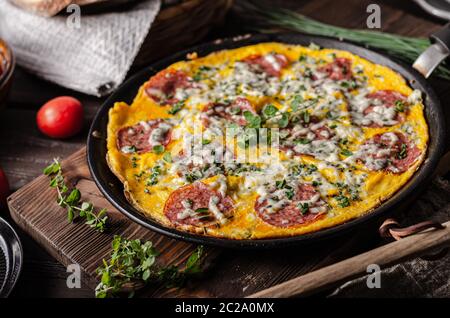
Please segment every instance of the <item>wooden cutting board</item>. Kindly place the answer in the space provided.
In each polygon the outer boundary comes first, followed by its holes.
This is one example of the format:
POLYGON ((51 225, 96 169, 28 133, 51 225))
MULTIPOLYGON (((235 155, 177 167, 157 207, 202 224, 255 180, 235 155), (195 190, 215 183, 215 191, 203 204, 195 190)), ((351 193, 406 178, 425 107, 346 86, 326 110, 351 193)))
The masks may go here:
MULTIPOLYGON (((169 265, 173 264, 178 265, 183 264, 195 249, 195 245, 177 241, 150 231, 129 220, 119 212, 103 197, 90 176, 86 160, 86 151, 84 147, 62 162, 63 173, 68 185, 76 186, 82 194, 82 200, 92 202, 96 208, 107 208, 110 222, 106 233, 100 233, 87 226, 82 222, 68 223, 66 210, 60 207, 56 202, 57 195, 54 188, 49 188, 49 177, 42 175, 10 196, 8 202, 12 218, 18 225, 49 252, 54 257, 65 266, 76 263, 80 265, 82 272, 82 279, 89 287, 94 288, 98 283, 96 269, 101 263, 103 259, 109 259, 112 240, 115 234, 132 239, 136 238, 152 241, 157 250, 161 252, 160 262, 169 265)), ((217 255, 216 251, 206 248, 206 265, 217 255)))
MULTIPOLYGON (((284 249, 261 251, 242 251, 205 248, 205 268, 210 270, 199 280, 193 281, 185 289, 167 289, 161 286, 153 286, 145 289, 143 296, 158 297, 237 297, 248 296, 253 294, 267 296, 279 295, 279 289, 285 297, 305 293, 310 294, 316 291, 316 286, 322 290, 362 273, 367 259, 372 260, 389 253, 389 262, 379 262, 387 265, 414 255, 438 244, 432 237, 426 240, 422 237, 405 243, 410 247, 407 254, 394 252, 405 250, 405 245, 384 245, 382 252, 372 249, 381 243, 376 234, 376 228, 370 231, 364 230, 309 247, 295 247, 284 249), (300 277, 300 283, 305 282, 302 275, 306 276, 305 290, 301 289, 296 282, 290 283, 289 288, 277 288, 277 284, 300 277), (353 256, 357 256, 349 262, 354 267, 341 263, 349 260, 353 256), (327 268, 335 265, 340 272, 336 272, 335 267, 327 268), (430 245, 418 244, 422 241, 430 245), (364 254, 356 255, 367 251, 369 255, 364 254), (275 290, 271 289, 263 291, 274 286, 275 290), (322 268, 322 272, 316 270, 322 268), (324 276, 323 271, 328 274, 324 276)), ((76 263, 81 266, 83 282, 93 289, 99 281, 95 271, 103 259, 108 259, 111 251, 111 241, 115 235, 152 241, 161 254, 159 261, 164 264, 182 265, 197 246, 191 244, 174 240, 146 229, 129 220, 114 208, 102 195, 91 178, 86 160, 86 150, 84 147, 62 162, 63 172, 67 183, 78 188, 81 192, 84 200, 92 202, 97 209, 107 208, 110 220, 108 232, 98 233, 81 222, 68 224, 66 210, 57 205, 55 189, 49 187, 49 177, 42 175, 13 194, 8 199, 11 215, 15 222, 54 257, 65 266, 76 263)), ((446 156, 438 172, 442 174, 448 171, 450 156, 446 156)), ((450 241, 450 234, 444 233, 437 236, 443 243, 450 241)))

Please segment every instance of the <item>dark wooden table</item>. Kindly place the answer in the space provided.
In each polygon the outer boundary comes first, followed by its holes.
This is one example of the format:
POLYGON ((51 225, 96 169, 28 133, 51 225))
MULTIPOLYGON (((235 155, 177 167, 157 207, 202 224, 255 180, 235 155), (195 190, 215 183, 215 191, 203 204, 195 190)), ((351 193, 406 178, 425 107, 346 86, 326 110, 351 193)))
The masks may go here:
MULTIPOLYGON (((55 157, 64 158, 77 150, 84 145, 89 124, 102 100, 77 93, 39 79, 18 68, 16 73, 10 98, 6 108, 0 112, 0 164, 6 172, 13 191, 23 186, 41 173, 43 167, 55 157), (49 99, 61 95, 69 95, 77 97, 83 102, 86 120, 83 132, 74 138, 62 141, 49 139, 41 134, 36 127, 35 118, 37 109, 49 99)), ((270 1, 275 5, 281 5, 298 11, 325 22, 347 27, 365 28, 367 15, 366 10, 368 3, 378 3, 382 10, 382 31, 412 36, 426 36, 431 32, 440 28, 443 22, 427 15, 409 0, 390 1, 356 0, 285 1, 270 1)), ((23 271, 12 297, 19 297, 92 297, 93 292, 84 286, 80 289, 67 289, 66 284, 67 270, 54 260, 24 233, 19 233, 24 247, 25 261, 23 271)), ((225 253, 218 268, 210 275, 222 276, 221 280, 231 282, 244 273, 251 273, 252 265, 250 261, 243 264, 237 261, 237 254, 225 253)), ((231 11, 224 25, 211 31, 210 39, 246 32, 238 17, 231 11)), ((439 95, 445 109, 450 99, 450 83, 433 79, 431 82, 439 95)), ((0 211, 2 216, 8 215, 8 211, 0 211)))

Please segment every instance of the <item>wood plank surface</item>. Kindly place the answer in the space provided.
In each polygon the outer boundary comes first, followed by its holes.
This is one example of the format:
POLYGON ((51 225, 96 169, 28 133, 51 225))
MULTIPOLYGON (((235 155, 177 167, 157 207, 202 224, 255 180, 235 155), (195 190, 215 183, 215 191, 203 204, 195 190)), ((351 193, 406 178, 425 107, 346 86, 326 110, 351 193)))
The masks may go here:
MULTIPOLYGON (((115 234, 126 238, 152 241, 156 249, 162 253, 158 259, 161 264, 170 265, 182 265, 196 248, 194 245, 171 239, 165 236, 149 231, 133 222, 116 210, 100 193, 90 176, 86 161, 86 150, 84 147, 62 162, 62 166, 66 183, 79 189, 82 194, 82 200, 90 202, 97 208, 107 208, 109 217, 108 230, 103 233, 99 233, 81 222, 68 223, 66 210, 58 205, 56 201, 57 195, 54 188, 49 187, 49 177, 42 175, 9 197, 8 203, 12 217, 16 223, 50 254, 65 266, 72 264, 80 264, 83 282, 93 289, 98 283, 96 272, 97 267, 101 264, 103 259, 109 259, 111 250, 111 243, 115 234)), ((216 253, 213 249, 205 248, 205 263, 209 263, 216 253)))
POLYGON ((248 296, 251 298, 280 298, 304 296, 308 296, 327 289, 338 286, 350 280, 367 274, 367 269, 369 265, 376 264, 382 269, 425 254, 438 248, 448 248, 450 244, 450 222, 446 222, 443 229, 426 231, 385 245, 329 266, 325 267, 258 292, 248 296))
MULTIPOLYGON (((16 72, 10 97, 6 109, 0 111, 0 163, 9 178, 12 190, 17 190, 40 175, 43 168, 55 157, 65 158, 85 145, 87 129, 96 111, 103 100, 77 93, 39 79, 23 71, 19 67, 16 72), (80 99, 83 103, 85 111, 85 128, 81 134, 68 140, 52 140, 39 133, 35 123, 36 111, 46 100, 61 95, 71 95, 80 99)), ((202 285, 208 285, 208 294, 238 296, 250 294, 357 253, 379 243, 373 240, 339 240, 336 245, 348 244, 355 246, 349 255, 331 245, 325 248, 322 255, 313 248, 308 251, 292 249, 288 251, 257 252, 222 251, 214 267, 202 281, 202 285)), ((431 32, 437 29, 445 23, 430 16, 409 0, 383 0, 379 1, 363 0, 270 0, 271 5, 292 9, 324 22, 346 27, 365 28, 367 4, 378 3, 382 11, 382 31, 412 36, 426 37, 431 32)), ((25 260, 24 269, 12 297, 33 297, 39 289, 39 297, 92 297, 92 290, 86 285, 79 289, 68 289, 66 285, 67 272, 64 267, 44 250, 29 236, 18 229, 25 251, 25 260)), ((231 11, 226 20, 225 25, 211 30, 208 39, 247 33, 245 18, 231 11)), ((450 97, 450 91, 448 82, 432 79, 430 83, 439 95, 450 127, 450 117, 448 112, 450 97)), ((7 211, 0 211, 2 215, 7 215, 7 211)))

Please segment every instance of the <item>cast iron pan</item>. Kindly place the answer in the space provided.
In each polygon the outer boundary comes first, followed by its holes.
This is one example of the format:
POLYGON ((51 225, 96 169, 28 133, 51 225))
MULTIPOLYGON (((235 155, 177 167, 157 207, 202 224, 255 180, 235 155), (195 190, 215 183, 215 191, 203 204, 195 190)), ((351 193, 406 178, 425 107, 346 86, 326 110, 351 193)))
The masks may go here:
POLYGON ((311 36, 299 34, 263 34, 237 39, 228 39, 207 43, 184 51, 167 58, 146 68, 130 78, 110 96, 97 113, 90 129, 87 145, 88 164, 93 178, 104 196, 122 213, 134 221, 149 229, 176 239, 202 244, 225 247, 240 248, 265 248, 284 247, 296 244, 309 244, 340 235, 377 220, 400 207, 402 203, 416 195, 418 190, 429 180, 442 154, 444 145, 444 118, 438 98, 423 76, 411 67, 393 60, 386 56, 350 43, 323 37, 311 36), (204 56, 212 52, 224 49, 230 49, 262 42, 274 41, 291 44, 308 45, 313 42, 321 47, 347 50, 368 60, 388 67, 398 72, 409 82, 410 86, 423 92, 426 118, 430 129, 430 138, 427 156, 421 167, 406 185, 391 198, 366 215, 340 225, 313 233, 285 238, 276 238, 253 240, 237 240, 209 237, 183 232, 176 229, 166 227, 144 216, 127 201, 123 192, 123 186, 110 170, 106 161, 106 131, 108 119, 108 111, 116 101, 123 101, 130 104, 137 93, 140 86, 151 76, 175 62, 186 58, 186 53, 197 52, 199 56, 204 56))

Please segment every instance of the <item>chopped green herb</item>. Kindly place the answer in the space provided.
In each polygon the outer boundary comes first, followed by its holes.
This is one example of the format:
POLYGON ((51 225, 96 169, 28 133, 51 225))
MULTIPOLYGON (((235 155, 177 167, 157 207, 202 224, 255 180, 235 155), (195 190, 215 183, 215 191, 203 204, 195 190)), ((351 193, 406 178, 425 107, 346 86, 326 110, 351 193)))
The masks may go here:
POLYGON ((306 111, 302 113, 304 123, 309 123, 310 121, 310 116, 309 112, 306 111))
POLYGON ((343 207, 342 208, 350 206, 350 199, 348 197, 341 194, 335 197, 335 198, 338 203, 339 207, 343 207))
POLYGON ((131 146, 127 146, 123 147, 127 149, 124 150, 126 151, 122 150, 123 151, 127 153, 135 153, 137 152, 137 148, 133 145, 131 146))
POLYGON ((170 152, 165 152, 163 156, 163 160, 168 163, 172 163, 172 156, 170 152))
POLYGON ((287 113, 283 113, 282 112, 281 117, 278 121, 278 127, 280 128, 284 128, 288 126, 289 122, 289 117, 287 113))
POLYGON ((273 117, 278 111, 278 109, 272 104, 267 104, 263 109, 263 115, 267 118, 273 117))
POLYGON ((133 156, 131 159, 132 163, 132 167, 135 168, 138 166, 137 164, 137 160, 138 162, 139 158, 133 156))
POLYGON ((202 214, 209 213, 209 209, 207 208, 199 208, 195 210, 195 213, 202 214))
POLYGON ((146 181, 146 186, 149 186, 154 185, 158 183, 158 177, 160 176, 161 172, 161 168, 158 164, 151 169, 150 174, 146 181))
POLYGON ((333 120, 338 118, 338 116, 334 114, 330 111, 329 110, 326 114, 326 116, 328 119, 332 119, 333 120))
POLYGON ((348 156, 346 157, 351 156, 354 154, 352 152, 347 149, 343 149, 341 152, 341 154, 344 156, 348 156))
POLYGON ((305 67, 304 76, 308 78, 312 78, 313 74, 313 72, 308 66, 306 69, 305 67))
POLYGON ((358 87, 358 83, 357 85, 356 81, 342 81, 341 84, 342 87, 347 88, 356 89, 358 87))
POLYGON ((247 123, 246 127, 251 128, 259 128, 261 125, 261 118, 257 115, 249 111, 244 111, 243 113, 245 120, 246 118, 247 123))
POLYGON ((199 70, 203 72, 206 71, 208 71, 212 69, 210 66, 203 65, 199 67, 199 70))
POLYGON ((294 139, 294 143, 299 144, 308 144, 312 141, 306 138, 300 138, 295 140, 294 139))
POLYGON ((405 110, 405 103, 403 101, 399 100, 398 100, 396 101, 395 102, 395 111, 398 112, 404 112, 405 110))
POLYGON ((138 173, 134 175, 138 178, 142 177, 142 176, 145 172, 141 170, 139 173, 138 173))
POLYGON ((294 196, 294 194, 295 194, 293 189, 291 188, 292 189, 287 189, 285 192, 285 194, 287 198, 287 199, 291 200, 294 196))
POLYGON ((286 180, 282 179, 284 180, 278 181, 275 182, 276 188, 280 189, 284 188, 286 184, 286 180))
POLYGON ((291 103, 291 108, 294 112, 298 110, 300 105, 303 101, 303 97, 300 95, 295 95, 291 103))
POLYGON ((306 166, 306 171, 309 175, 310 174, 318 170, 317 166, 316 166, 313 164, 304 165, 306 166))
POLYGON ((299 202, 298 207, 301 211, 301 212, 303 215, 307 213, 309 210, 309 204, 307 203, 300 203, 299 202))
POLYGON ((164 152, 165 148, 163 145, 155 145, 157 146, 153 146, 152 151, 156 154, 160 154, 164 152))
POLYGON ((184 102, 182 101, 178 101, 180 102, 175 103, 168 112, 169 114, 174 115, 180 111, 184 106, 184 102))
POLYGON ((294 175, 297 176, 301 175, 303 172, 309 175, 318 170, 317 166, 316 166, 313 164, 300 164, 296 165, 293 165, 291 168, 294 175))
POLYGON ((184 175, 184 178, 190 183, 192 183, 196 181, 197 180, 201 179, 203 176, 203 174, 199 171, 195 171, 188 173, 184 175))
POLYGON ((195 82, 199 82, 202 78, 202 77, 201 73, 197 72, 197 74, 196 72, 192 78, 195 82))
POLYGON ((239 126, 239 125, 233 122, 231 122, 227 124, 228 132, 230 133, 237 134, 238 131, 240 127, 239 126))
POLYGON ((193 76, 193 80, 197 82, 202 81, 200 80, 204 79, 204 72, 210 70, 211 68, 212 67, 204 66, 200 66, 199 68, 193 76))
POLYGON ((315 187, 320 186, 322 183, 318 181, 317 182, 316 180, 312 182, 312 185, 315 187))
POLYGON ((407 148, 408 148, 406 144, 404 143, 402 143, 400 149, 400 150, 397 156, 399 160, 400 159, 403 159, 407 157, 407 148))

